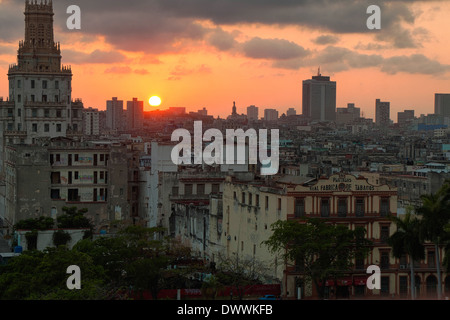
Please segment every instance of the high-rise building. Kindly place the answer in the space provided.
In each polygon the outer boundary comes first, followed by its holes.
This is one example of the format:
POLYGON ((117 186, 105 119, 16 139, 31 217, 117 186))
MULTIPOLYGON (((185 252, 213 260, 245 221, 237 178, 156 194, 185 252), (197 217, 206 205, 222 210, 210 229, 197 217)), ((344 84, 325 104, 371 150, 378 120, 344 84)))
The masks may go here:
POLYGON ((286 113, 286 116, 294 116, 296 115, 296 111, 295 108, 289 108, 286 113))
POLYGON ((330 81, 330 77, 321 75, 319 70, 318 75, 303 81, 303 88, 302 111, 304 117, 314 121, 335 121, 336 117, 336 81, 330 81))
POLYGON ((207 116, 208 114, 208 112, 206 108, 204 108, 200 110, 199 109, 197 113, 201 116, 207 116))
POLYGON ((355 107, 354 103, 348 103, 346 108, 337 108, 336 117, 336 123, 339 124, 349 124, 360 118, 361 114, 360 109, 355 107))
POLYGON ((274 109, 265 109, 264 112, 264 120, 267 121, 277 121, 279 115, 278 110, 274 109))
POLYGON ((259 118, 259 108, 253 105, 247 107, 247 119, 251 121, 257 121, 259 118))
POLYGON ((398 124, 401 126, 405 125, 411 122, 415 118, 414 114, 414 110, 405 110, 402 112, 398 112, 398 124))
POLYGON ((436 93, 435 96, 435 114, 440 115, 446 117, 450 117, 450 94, 436 93))
POLYGON ((100 114, 98 109, 94 109, 90 107, 90 108, 84 110, 83 113, 83 125, 84 123, 83 130, 84 134, 90 136, 94 135, 95 136, 100 134, 100 114))
POLYGON ((108 100, 107 102, 106 119, 106 126, 108 129, 117 130, 122 130, 124 126, 124 121, 123 100, 118 100, 118 98, 113 96, 112 100, 108 100))
POLYGON ((132 101, 127 101, 127 126, 129 130, 137 129, 141 129, 143 126, 143 120, 144 116, 143 111, 143 101, 138 101, 138 99, 134 97, 132 101))
POLYGON ((8 116, 0 119, 0 131, 4 138, 0 140, 8 144, 32 144, 38 138, 50 138, 82 135, 82 115, 83 105, 80 99, 72 100, 72 72, 70 67, 61 65, 62 56, 59 42, 54 42, 53 23, 53 11, 52 2, 47 3, 47 1, 39 3, 26 1, 24 14, 25 18, 25 39, 19 43, 17 64, 10 65, 8 70, 9 88, 9 100, 0 103, 0 112, 8 116))
POLYGON ((390 123, 390 102, 383 102, 379 100, 381 99, 376 99, 376 117, 375 121, 377 126, 389 127, 390 123))

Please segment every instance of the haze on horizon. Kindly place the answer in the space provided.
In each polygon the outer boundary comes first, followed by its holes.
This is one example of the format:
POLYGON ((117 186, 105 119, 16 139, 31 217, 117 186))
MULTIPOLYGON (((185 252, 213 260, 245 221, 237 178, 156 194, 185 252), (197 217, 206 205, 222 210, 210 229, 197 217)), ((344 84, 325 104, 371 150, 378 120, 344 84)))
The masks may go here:
MULTIPOLYGON (((450 93, 450 33, 449 29, 450 1, 435 1, 297 0, 184 0, 80 1, 54 0, 55 40, 61 42, 63 65, 71 65, 73 73, 73 98, 83 98, 85 107, 106 109, 106 101, 114 96, 126 101, 135 97, 146 102, 146 110, 152 110, 147 101, 154 94, 162 98, 163 104, 158 108, 185 107, 189 111, 196 111, 204 107, 215 116, 227 117, 235 100, 238 113, 245 113, 248 105, 257 105, 261 116, 264 108, 277 108, 281 114, 292 106, 301 114, 302 81, 316 74, 319 66, 323 75, 329 75, 333 81, 337 81, 337 107, 344 107, 350 102, 361 108, 365 117, 374 118, 375 98, 391 102, 391 119, 397 122, 397 112, 414 108, 416 115, 434 113, 434 93, 450 93), (372 4, 380 5, 382 13, 382 30, 368 30, 366 8, 372 4), (66 8, 72 4, 79 5, 82 13, 81 30, 68 30, 66 8)), ((24 38, 24 0, 0 0, 0 96, 8 97, 8 65, 16 63, 18 42, 24 38)))

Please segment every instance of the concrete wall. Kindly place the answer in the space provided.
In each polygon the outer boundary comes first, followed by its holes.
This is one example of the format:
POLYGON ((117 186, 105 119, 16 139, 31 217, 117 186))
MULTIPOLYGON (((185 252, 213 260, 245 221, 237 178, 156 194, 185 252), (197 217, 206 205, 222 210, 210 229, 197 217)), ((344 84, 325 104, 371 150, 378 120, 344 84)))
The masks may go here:
MULTIPOLYGON (((48 247, 55 247, 53 243, 53 235, 56 230, 46 230, 42 231, 38 231, 37 244, 37 250, 42 251, 48 247)), ((88 229, 61 229, 70 234, 71 238, 70 242, 68 244, 68 249, 72 249, 75 244, 83 238, 84 234, 88 229)), ((23 250, 24 251, 28 250, 28 247, 25 234, 30 230, 18 230, 18 246, 22 246, 23 250)))

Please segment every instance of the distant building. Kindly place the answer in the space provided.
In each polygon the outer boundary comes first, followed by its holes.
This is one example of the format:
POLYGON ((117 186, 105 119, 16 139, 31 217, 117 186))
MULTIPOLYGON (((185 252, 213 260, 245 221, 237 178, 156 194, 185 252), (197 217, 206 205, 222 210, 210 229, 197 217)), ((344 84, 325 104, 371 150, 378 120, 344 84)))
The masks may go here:
POLYGON ((302 100, 303 116, 311 120, 322 121, 336 121, 336 81, 330 81, 330 77, 321 75, 319 70, 318 75, 303 81, 303 98, 302 100))
POLYGON ((361 114, 360 109, 355 107, 354 103, 348 103, 346 108, 337 108, 336 117, 336 123, 339 124, 350 124, 354 122, 355 120, 359 119, 361 114))
POLYGON ((446 117, 450 117, 450 94, 435 93, 435 113, 436 115, 440 115, 446 117))
POLYGON ((402 112, 398 112, 398 124, 401 126, 407 125, 407 124, 411 123, 412 119, 413 121, 415 117, 414 114, 414 110, 405 110, 402 112))
POLYGON ((390 102, 383 102, 379 100, 381 99, 376 99, 376 117, 375 121, 377 126, 382 126, 386 127, 390 125, 390 102))
POLYGON ((91 108, 85 109, 84 108, 83 115, 83 125, 84 123, 83 130, 84 134, 90 136, 95 135, 99 135, 100 133, 100 114, 98 110, 99 109, 94 109, 90 107, 91 108))
POLYGON ((206 108, 201 109, 203 110, 198 110, 198 111, 197 113, 202 116, 207 116, 208 114, 208 112, 206 108))
POLYGON ((286 113, 286 116, 295 116, 297 114, 295 108, 289 108, 286 113))
POLYGON ((264 120, 267 121, 277 121, 278 119, 279 114, 277 110, 275 109, 265 109, 264 112, 264 120))
POLYGON ((257 121, 259 118, 259 108, 253 105, 247 107, 247 117, 249 121, 257 121))
POLYGON ((106 126, 108 129, 117 130, 122 130, 123 128, 123 119, 124 115, 123 106, 123 100, 118 100, 118 98, 113 96, 112 100, 108 100, 107 102, 106 119, 106 126))
POLYGON ((143 125, 143 101, 138 101, 138 99, 134 97, 132 101, 127 101, 127 128, 130 130, 142 129, 143 125))

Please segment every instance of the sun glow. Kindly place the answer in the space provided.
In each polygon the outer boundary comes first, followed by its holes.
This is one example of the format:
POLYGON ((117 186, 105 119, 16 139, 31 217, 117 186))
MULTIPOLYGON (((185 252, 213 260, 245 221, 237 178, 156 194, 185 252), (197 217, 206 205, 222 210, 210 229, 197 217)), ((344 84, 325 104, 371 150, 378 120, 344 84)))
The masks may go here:
POLYGON ((152 96, 149 100, 149 104, 154 107, 156 107, 160 105, 161 103, 162 102, 160 97, 156 96, 152 96))

